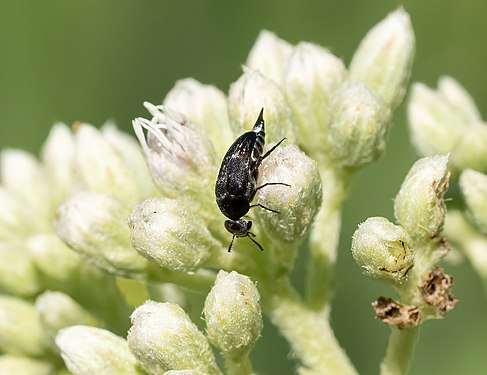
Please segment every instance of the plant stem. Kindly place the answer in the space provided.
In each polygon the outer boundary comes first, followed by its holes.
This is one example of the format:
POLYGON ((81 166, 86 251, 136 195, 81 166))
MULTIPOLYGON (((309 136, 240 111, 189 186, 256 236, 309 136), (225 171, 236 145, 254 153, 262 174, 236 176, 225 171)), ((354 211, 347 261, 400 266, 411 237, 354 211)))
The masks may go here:
POLYGON ((237 358, 224 356, 224 363, 227 375, 251 375, 253 370, 251 362, 248 353, 237 358))
POLYGON ((206 270, 199 270, 189 273, 180 272, 163 269, 155 264, 153 266, 149 265, 147 272, 147 280, 155 282, 167 282, 175 284, 194 293, 207 295, 214 283, 216 276, 214 272, 206 270))
POLYGON ((388 343, 386 354, 380 368, 380 375, 404 375, 408 373, 409 364, 413 354, 415 344, 419 331, 419 327, 414 327, 401 330, 395 327, 392 327, 388 343))

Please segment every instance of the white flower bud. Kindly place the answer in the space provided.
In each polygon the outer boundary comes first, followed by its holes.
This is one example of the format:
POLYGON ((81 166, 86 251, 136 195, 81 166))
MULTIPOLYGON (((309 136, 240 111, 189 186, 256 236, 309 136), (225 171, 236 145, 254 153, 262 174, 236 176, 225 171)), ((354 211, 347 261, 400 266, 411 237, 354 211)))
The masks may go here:
POLYGON ((249 54, 245 65, 254 70, 258 71, 275 82, 281 84, 287 64, 289 58, 293 50, 293 46, 285 40, 281 39, 271 32, 263 29, 259 34, 249 54))
POLYGON ((205 85, 191 78, 187 78, 177 82, 175 86, 167 95, 164 100, 164 106, 185 115, 197 126, 202 129, 209 139, 218 153, 222 155, 226 152, 228 146, 234 140, 234 136, 230 128, 227 106, 227 99, 223 92, 211 85, 205 85))
POLYGON ((119 275, 136 275, 145 271, 146 260, 137 253, 131 246, 129 229, 126 224, 126 219, 128 215, 127 209, 116 199, 106 194, 94 192, 82 192, 63 204, 59 209, 55 225, 57 233, 63 241, 95 265, 111 273, 119 275))
POLYGON ((352 240, 352 254, 357 264, 367 276, 378 279, 389 280, 400 284, 406 280, 408 272, 414 264, 414 258, 408 244, 410 242, 407 234, 404 229, 400 226, 395 225, 385 218, 381 217, 371 217, 357 227, 359 228, 354 232, 352 240))
POLYGON ((25 237, 37 230, 36 227, 39 223, 34 223, 29 217, 29 213, 26 209, 27 205, 12 192, 0 185, 0 240, 7 240, 16 239, 19 237, 25 237))
POLYGON ((205 190, 214 174, 215 160, 214 151, 210 142, 207 138, 202 129, 197 127, 180 114, 162 106, 155 106, 149 103, 143 103, 153 116, 151 121, 139 117, 133 121, 134 130, 142 146, 150 170, 155 183, 166 195, 174 196, 186 191, 198 193, 205 190), (143 132, 147 129, 147 135, 143 132))
POLYGON ((368 89, 361 83, 351 83, 336 93, 329 106, 330 120, 328 138, 329 155, 340 164, 346 167, 356 168, 361 167, 377 159, 385 149, 385 140, 390 122, 390 112, 378 95, 368 89))
POLYGON ((262 186, 268 183, 282 183, 290 185, 269 185, 258 190, 255 201, 270 209, 278 211, 278 213, 273 212, 257 207, 253 210, 259 210, 258 214, 262 221, 270 238, 279 241, 292 242, 302 239, 313 222, 321 204, 322 194, 322 186, 317 163, 308 157, 294 145, 281 146, 272 152, 263 162, 261 166, 258 186, 262 186))
POLYGON ((48 342, 47 337, 43 331, 38 314, 33 305, 20 299, 3 295, 0 295, 0 351, 7 354, 18 355, 24 355, 38 357, 46 354, 48 347, 48 342))
POLYGON ((61 355, 69 371, 74 375, 90 375, 97 374, 116 375, 121 374, 132 375, 141 375, 142 373, 137 361, 128 349, 126 340, 106 330, 93 327, 77 325, 62 329, 57 336, 56 343, 61 351, 61 355))
POLYGON ((23 242, 18 241, 16 242, 0 242, 0 290, 10 294, 29 297, 34 295, 39 292, 40 288, 39 280, 37 272, 23 242))
POLYGON ((284 81, 285 90, 296 121, 296 130, 299 141, 303 148, 312 152, 316 150, 324 151, 327 144, 326 136, 328 123, 327 110, 328 104, 335 92, 345 79, 348 73, 342 61, 324 48, 314 44, 301 42, 296 46, 290 58, 284 81))
POLYGON ((443 196, 448 186, 449 177, 449 173, 447 169, 448 155, 440 155, 420 159, 413 165, 402 184, 399 192, 395 198, 394 205, 395 216, 399 223, 406 230, 413 241, 428 241, 438 236, 442 229, 445 216, 445 204, 443 196))
POLYGON ((199 217, 188 207, 179 201, 166 198, 153 198, 143 202, 136 207, 128 219, 131 235, 132 244, 137 251, 145 257, 168 269, 180 271, 192 271, 200 266, 216 251, 220 251, 220 245, 211 235, 199 217))
POLYGON ((473 169, 487 173, 487 124, 479 123, 466 129, 465 129, 461 137, 452 150, 450 160, 457 170, 473 169))
POLYGON ((210 341, 223 355, 235 358, 247 354, 255 345, 261 334, 263 324, 259 300, 260 296, 256 287, 249 277, 241 275, 234 271, 230 273, 219 271, 215 284, 206 298, 204 310, 207 332, 210 341))
POLYGON ((487 234, 487 175, 481 173, 473 170, 468 169, 462 172, 459 182, 461 190, 470 213, 478 228, 485 234, 487 234))
POLYGON ((264 108, 265 129, 267 142, 277 142, 286 137, 291 144, 294 140, 294 127, 292 113, 286 98, 280 87, 273 81, 265 77, 257 71, 248 69, 244 69, 244 74, 235 82, 231 85, 229 95, 229 109, 231 124, 235 134, 240 134, 244 131, 248 131, 252 129, 261 108, 264 108))
POLYGON ((390 14, 370 30, 361 42, 352 59, 350 66, 350 76, 352 80, 361 80, 370 88, 376 91, 384 101, 388 105, 393 109, 399 105, 405 94, 411 70, 415 49, 415 38, 409 16, 404 9, 400 8, 390 14))
POLYGON ((12 355, 0 355, 0 374, 11 375, 53 375, 53 366, 49 363, 27 357, 12 355))
POLYGON ((128 345, 131 351, 149 374, 159 374, 171 370, 179 370, 192 369, 211 375, 220 373, 208 341, 205 337, 191 321, 184 311, 177 305, 169 303, 159 303, 148 301, 134 311, 131 317, 132 321, 132 326, 128 333, 128 345))
POLYGON ((438 91, 441 96, 457 114, 462 116, 467 123, 476 123, 481 121, 481 116, 477 107, 473 99, 463 87, 454 79, 448 76, 444 76, 439 79, 438 86, 438 91))

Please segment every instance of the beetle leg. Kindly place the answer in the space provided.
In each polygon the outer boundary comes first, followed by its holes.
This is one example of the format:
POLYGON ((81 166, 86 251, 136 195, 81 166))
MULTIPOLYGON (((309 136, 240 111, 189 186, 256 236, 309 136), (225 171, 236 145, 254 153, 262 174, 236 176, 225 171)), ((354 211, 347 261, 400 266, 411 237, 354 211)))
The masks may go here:
POLYGON ((267 186, 272 185, 282 185, 286 186, 291 187, 291 185, 284 183, 277 182, 273 183, 275 182, 269 182, 271 183, 266 183, 260 186, 255 189, 256 191, 267 186))
POLYGON ((276 213, 280 213, 280 212, 269 208, 259 203, 252 205, 249 207, 249 209, 253 207, 257 207, 257 206, 265 209, 272 212, 276 213))

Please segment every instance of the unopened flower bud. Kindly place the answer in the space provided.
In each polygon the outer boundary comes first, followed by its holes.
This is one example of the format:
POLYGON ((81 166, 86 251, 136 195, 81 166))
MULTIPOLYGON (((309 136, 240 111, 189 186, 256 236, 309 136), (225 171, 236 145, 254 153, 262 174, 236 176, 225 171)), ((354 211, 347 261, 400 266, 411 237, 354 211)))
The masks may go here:
POLYGON ((272 80, 263 76, 260 72, 248 69, 244 69, 244 73, 236 82, 231 85, 229 95, 229 112, 231 121, 231 125, 235 134, 240 134, 244 131, 248 131, 252 129, 261 108, 264 108, 265 129, 267 142, 277 142, 286 137, 289 142, 293 142, 295 137, 294 132, 294 126, 292 118, 292 112, 285 96, 280 87, 272 80))
POLYGON ((234 271, 230 273, 219 271, 215 284, 206 298, 204 310, 207 332, 210 341, 223 355, 235 358, 248 353, 253 348, 260 336, 263 324, 259 300, 260 296, 256 287, 249 277, 241 275, 234 271))
POLYGON ((6 242, 0 242, 0 291, 15 295, 29 297, 38 293, 41 287, 36 269, 28 253, 25 248, 25 244, 19 241, 15 242, 6 242))
POLYGON ((481 173, 473 170, 467 169, 460 176, 460 185, 466 204, 473 219, 478 228, 484 233, 487 234, 487 175, 481 173))
POLYGON ((207 375, 207 374, 197 370, 172 370, 164 373, 164 375, 207 375))
POLYGON ((26 205, 24 202, 11 191, 0 185, 0 240, 8 240, 15 239, 19 237, 27 236, 38 229, 36 227, 39 223, 34 223, 29 218, 25 209, 26 205))
POLYGON ((153 198, 143 202, 136 207, 128 219, 131 235, 132 244, 137 251, 145 257, 168 269, 179 271, 192 271, 206 261, 216 251, 220 250, 219 244, 212 236, 199 217, 188 207, 179 201, 166 198, 153 198))
POLYGON ((126 223, 128 212, 124 205, 116 199, 106 194, 94 192, 82 192, 63 204, 59 209, 55 225, 58 234, 63 241, 95 265, 111 273, 119 275, 130 275, 134 276, 145 271, 146 260, 132 248, 130 240, 130 233, 126 223))
POLYGON ((250 52, 245 65, 254 70, 258 71, 275 82, 281 84, 287 64, 289 58, 293 50, 293 46, 285 40, 281 39, 271 32, 266 30, 262 30, 254 44, 250 52))
POLYGON ((199 128, 201 128, 208 137, 217 152, 222 155, 226 152, 228 146, 234 140, 234 136, 230 128, 227 106, 227 99, 223 92, 211 85, 205 85, 191 78, 187 78, 177 82, 173 89, 168 93, 164 100, 164 106, 185 115, 199 128))
POLYGON ((134 311, 131 317, 132 321, 132 326, 128 334, 128 345, 130 349, 146 371, 151 374, 159 374, 171 370, 179 370, 192 369, 211 375, 220 373, 208 341, 204 335, 195 325, 178 305, 170 303, 159 303, 148 301, 134 311))
POLYGON ((438 86, 438 91, 439 93, 456 113, 462 116, 467 123, 476 123, 481 121, 481 116, 475 102, 468 92, 454 79, 448 76, 444 76, 439 79, 438 86))
POLYGON ((390 122, 390 111, 384 104, 380 97, 361 83, 351 83, 336 93, 330 104, 329 145, 329 155, 340 164, 346 167, 356 168, 361 167, 377 159, 385 149, 385 140, 390 122))
POLYGON ((387 105, 393 109, 399 105, 405 94, 411 70, 415 49, 415 38, 409 16, 404 9, 400 8, 390 14, 370 30, 361 42, 352 59, 350 66, 350 76, 352 80, 361 80, 370 88, 376 91, 387 105))
POLYGON ((449 173, 447 169, 448 155, 440 155, 438 156, 426 157, 418 160, 409 171, 394 201, 394 208, 395 216, 399 223, 408 233, 414 241, 428 241, 438 236, 443 227, 445 215, 445 204, 443 196, 448 186, 449 177, 449 173))
POLYGON ((452 165, 459 171, 470 168, 478 171, 487 172, 487 124, 483 123, 479 123, 464 130, 462 136, 453 149, 450 158, 452 165))
POLYGON ((125 340, 109 331, 102 329, 88 326, 76 325, 61 330, 57 336, 56 343, 61 351, 61 355, 69 371, 74 375, 113 374, 142 375, 143 374, 136 360, 128 348, 125 340))
POLYGON ((406 232, 401 226, 395 225, 385 218, 381 217, 371 217, 359 225, 352 238, 352 255, 364 274, 372 278, 389 280, 399 284, 406 280, 407 273, 414 263, 413 255, 408 244, 409 240, 406 232))
POLYGON ((53 366, 49 363, 31 358, 22 356, 12 355, 0 355, 0 374, 11 375, 53 375, 53 366))
POLYGON ((327 111, 328 104, 335 92, 345 79, 347 74, 346 69, 342 61, 324 48, 314 44, 301 42, 296 46, 290 58, 284 81, 285 90, 296 121, 296 130, 300 144, 304 149, 312 153, 316 150, 323 152, 327 146, 327 141, 326 137, 328 124, 327 111))
POLYGON ((302 238, 310 227, 321 205, 322 193, 322 186, 317 163, 308 157, 295 146, 291 145, 284 146, 280 145, 262 162, 258 186, 264 186, 258 190, 255 201, 279 213, 274 212, 261 208, 256 208, 269 236, 279 241, 292 242, 302 238), (279 182, 281 185, 272 185, 279 182), (264 184, 272 184, 267 186, 264 184))

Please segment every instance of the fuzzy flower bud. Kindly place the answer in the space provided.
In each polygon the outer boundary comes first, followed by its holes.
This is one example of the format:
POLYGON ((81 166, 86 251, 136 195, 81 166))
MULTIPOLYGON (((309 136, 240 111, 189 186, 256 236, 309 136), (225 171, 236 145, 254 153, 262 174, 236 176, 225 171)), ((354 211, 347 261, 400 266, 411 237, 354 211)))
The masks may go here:
POLYGON ((0 374, 11 375, 53 375, 53 368, 51 364, 38 360, 27 357, 18 356, 10 355, 0 355, 0 374))
POLYGON ((66 328, 60 331, 56 339, 56 343, 61 351, 61 355, 69 371, 74 375, 113 374, 142 375, 143 373, 134 357, 128 349, 126 340, 106 330, 93 327, 77 325, 66 328))
POLYGON ((450 159, 452 164, 459 170, 463 170, 469 168, 484 172, 487 172, 487 124, 483 123, 479 123, 465 130, 461 138, 452 151, 450 159))
POLYGON ((10 191, 4 187, 0 185, 0 240, 6 240, 15 239, 22 236, 27 236, 35 230, 38 223, 33 223, 26 214, 25 205, 22 200, 15 196, 14 192, 10 191))
POLYGON ((136 275, 145 271, 146 260, 142 257, 131 247, 130 234, 126 224, 128 212, 121 202, 107 194, 92 192, 82 192, 63 204, 59 209, 55 225, 57 233, 63 241, 95 265, 111 273, 119 275, 136 275))
POLYGON ((448 76, 444 76, 439 78, 438 87, 438 92, 444 100, 448 103, 455 113, 463 117, 464 121, 470 123, 475 123, 481 121, 481 116, 473 98, 469 94, 456 80, 448 76))
POLYGON ((15 295, 24 296, 32 296, 39 292, 40 287, 37 271, 31 259, 22 242, 0 242, 0 291, 15 295))
POLYGON ((294 142, 294 126, 292 118, 292 113, 286 98, 280 87, 273 81, 265 77, 259 72, 248 69, 244 69, 244 74, 235 82, 231 85, 230 89, 228 102, 231 125, 235 134, 240 134, 244 131, 249 131, 254 124, 260 109, 264 107, 266 141, 271 142, 277 142, 286 137, 290 142, 294 142))
POLYGON ((361 80, 370 88, 376 91, 387 105, 393 109, 399 105, 405 94, 411 70, 415 49, 415 38, 409 16, 404 9, 400 8, 390 14, 370 30, 361 42, 352 59, 350 66, 350 76, 352 80, 361 80))
POLYGON ((445 204, 443 196, 448 186, 449 177, 449 173, 447 169, 448 156, 444 155, 421 158, 413 165, 405 179, 394 201, 394 207, 395 217, 408 233, 413 240, 423 241, 427 241, 438 236, 443 227, 445 215, 445 204))
POLYGON ((271 32, 266 30, 262 30, 259 35, 250 52, 245 65, 254 70, 258 71, 267 77, 280 84, 282 81, 288 60, 293 50, 293 46, 285 40, 281 39, 271 32))
POLYGON ((326 107, 335 92, 345 79, 348 73, 342 61, 324 48, 314 44, 301 42, 296 46, 290 58, 284 81, 284 87, 296 121, 296 130, 299 141, 303 148, 311 152, 315 150, 324 151, 327 143, 326 137, 328 122, 326 107))
POLYGON ((164 106, 185 115, 197 126, 203 130, 219 154, 224 154, 234 138, 234 136, 229 126, 229 122, 226 97, 223 92, 211 85, 205 85, 191 78, 187 78, 177 82, 173 89, 168 93, 164 100, 164 106))
POLYGON ((263 325, 261 310, 259 302, 260 296, 255 285, 247 276, 241 275, 234 271, 230 273, 219 271, 215 284, 206 299, 204 310, 208 337, 210 341, 224 356, 237 357, 248 353, 254 346, 260 336, 263 325))
POLYGON ((200 219, 194 213, 191 209, 179 201, 166 198, 154 198, 145 201, 135 207, 128 219, 133 247, 145 257, 168 269, 179 271, 191 271, 197 268, 211 256, 212 252, 220 250, 219 244, 211 235, 200 219))
POLYGON ((409 240, 407 234, 402 227, 395 225, 385 218, 381 217, 371 217, 359 225, 352 238, 352 254, 357 264, 362 270, 364 274, 372 278, 389 280, 399 284, 406 280, 407 273, 414 263, 413 255, 408 245, 409 240))
POLYGON ((133 121, 134 130, 145 154, 148 165, 155 183, 164 193, 170 196, 174 196, 182 191, 198 192, 207 185, 209 180, 213 175, 214 151, 210 142, 207 138, 202 129, 197 127, 180 114, 162 106, 155 106, 146 102, 144 104, 153 117, 150 121, 139 117, 133 121), (145 128, 147 134, 143 133, 145 128))
POLYGON ((390 122, 390 112, 378 95, 368 89, 361 83, 351 83, 336 93, 330 104, 329 147, 329 153, 337 162, 346 167, 356 168, 361 167, 377 159, 385 149, 385 140, 390 122))
POLYGON ((191 321, 184 311, 177 305, 170 303, 159 303, 148 301, 134 311, 131 317, 132 321, 132 326, 128 334, 128 345, 131 351, 149 374, 159 374, 171 370, 179 370, 192 369, 211 375, 220 373, 208 341, 204 335, 191 321))
POLYGON ((257 191, 256 202, 280 213, 273 212, 263 209, 259 209, 258 213, 271 239, 274 238, 280 241, 291 242, 301 239, 310 227, 321 205, 322 193, 321 180, 316 162, 308 157, 294 145, 281 146, 272 152, 263 162, 261 166, 260 175, 258 186, 262 186, 268 183, 283 183, 291 186, 275 185, 265 186, 257 191))
POLYGON ((164 375, 206 375, 206 374, 200 371, 196 370, 172 370, 164 373, 164 375))
POLYGON ((483 233, 487 234, 487 175, 470 169, 464 171, 460 176, 460 185, 466 204, 473 219, 477 226, 483 233))

